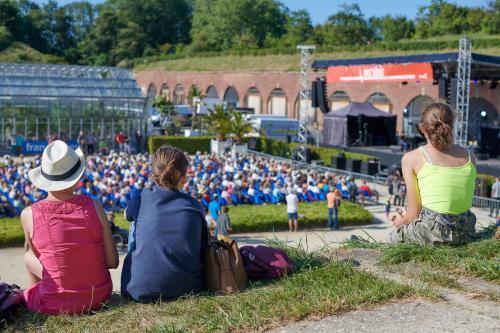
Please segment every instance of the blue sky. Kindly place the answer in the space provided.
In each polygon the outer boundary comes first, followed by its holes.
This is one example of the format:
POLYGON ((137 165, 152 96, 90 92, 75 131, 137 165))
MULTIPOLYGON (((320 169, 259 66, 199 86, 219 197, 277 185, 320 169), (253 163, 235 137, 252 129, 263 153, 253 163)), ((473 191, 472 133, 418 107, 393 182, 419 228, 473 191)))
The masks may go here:
MULTIPOLYGON (((428 0, 358 0, 354 1, 342 0, 281 0, 286 6, 293 10, 304 9, 308 10, 315 24, 324 22, 328 16, 339 10, 339 5, 343 3, 358 3, 366 17, 375 16, 380 16, 385 14, 404 15, 413 18, 415 17, 419 6, 423 5, 427 5, 432 1, 428 0)), ((461 5, 474 6, 484 6, 489 2, 486 0, 452 0, 451 2, 461 5)), ((56 1, 62 5, 73 1, 70 0, 56 1)), ((104 0, 89 0, 94 3, 100 3, 104 0)), ((40 3, 46 2, 42 0, 35 0, 40 3)))

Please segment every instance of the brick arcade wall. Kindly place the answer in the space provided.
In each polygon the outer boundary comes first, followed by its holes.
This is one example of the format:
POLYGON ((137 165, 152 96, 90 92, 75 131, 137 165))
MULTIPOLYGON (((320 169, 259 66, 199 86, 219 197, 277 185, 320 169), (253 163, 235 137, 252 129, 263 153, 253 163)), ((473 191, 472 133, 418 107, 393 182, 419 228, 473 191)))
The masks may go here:
MULTIPOLYGON (((287 99, 287 113, 289 117, 297 118, 297 99, 299 91, 299 72, 258 72, 232 73, 210 72, 180 72, 153 70, 136 72, 136 80, 146 94, 151 84, 153 84, 158 95, 163 84, 167 84, 172 99, 175 86, 180 83, 184 89, 184 96, 186 96, 191 86, 196 85, 204 94, 211 85, 215 86, 218 92, 219 98, 223 99, 225 91, 232 86, 237 91, 240 106, 246 106, 246 96, 249 88, 256 87, 259 91, 262 105, 261 109, 263 114, 269 114, 268 102, 274 89, 279 88, 285 92, 287 99)), ((360 102, 365 102, 370 95, 379 92, 385 94, 392 103, 392 113, 397 114, 397 130, 401 132, 403 125, 403 111, 412 99, 421 95, 427 95, 435 101, 439 100, 438 86, 428 82, 409 82, 404 85, 400 83, 362 83, 328 84, 328 92, 329 96, 336 91, 345 91, 349 96, 351 101, 360 102)), ((489 83, 484 85, 478 84, 471 84, 471 97, 476 97, 484 99, 496 108, 497 114, 500 110, 500 86, 495 89, 490 89, 489 83)), ((315 116, 317 122, 321 125, 323 118, 321 112, 317 110, 315 116)), ((324 73, 311 73, 312 80, 324 73)))

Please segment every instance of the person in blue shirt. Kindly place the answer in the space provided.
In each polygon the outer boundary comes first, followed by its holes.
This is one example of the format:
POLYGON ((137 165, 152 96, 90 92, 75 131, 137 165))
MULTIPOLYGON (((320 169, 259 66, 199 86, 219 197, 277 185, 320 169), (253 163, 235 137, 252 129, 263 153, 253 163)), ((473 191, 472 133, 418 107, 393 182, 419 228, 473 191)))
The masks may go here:
POLYGON ((218 219, 220 212, 221 209, 219 204, 218 201, 218 195, 216 194, 213 195, 213 200, 209 202, 208 208, 210 211, 211 216, 216 220, 218 219))
POLYGON ((187 194, 180 191, 187 181, 186 175, 189 163, 184 152, 174 147, 168 146, 162 146, 154 155, 152 161, 152 175, 155 185, 151 188, 142 190, 141 194, 132 198, 126 213, 129 220, 135 221, 135 248, 131 249, 125 259, 121 279, 121 292, 123 296, 141 302, 154 302, 158 300, 171 300, 187 294, 200 292, 204 289, 203 272, 203 255, 208 243, 208 232, 202 205, 187 194))

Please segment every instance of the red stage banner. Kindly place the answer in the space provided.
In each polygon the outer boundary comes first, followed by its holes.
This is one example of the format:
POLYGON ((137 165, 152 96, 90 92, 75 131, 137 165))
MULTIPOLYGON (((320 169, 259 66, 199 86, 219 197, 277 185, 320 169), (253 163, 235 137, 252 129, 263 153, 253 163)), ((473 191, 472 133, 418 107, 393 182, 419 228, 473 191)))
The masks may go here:
POLYGON ((327 83, 337 83, 384 82, 422 81, 433 81, 433 73, 431 63, 412 63, 408 64, 364 65, 340 66, 334 66, 328 67, 327 74, 327 83))

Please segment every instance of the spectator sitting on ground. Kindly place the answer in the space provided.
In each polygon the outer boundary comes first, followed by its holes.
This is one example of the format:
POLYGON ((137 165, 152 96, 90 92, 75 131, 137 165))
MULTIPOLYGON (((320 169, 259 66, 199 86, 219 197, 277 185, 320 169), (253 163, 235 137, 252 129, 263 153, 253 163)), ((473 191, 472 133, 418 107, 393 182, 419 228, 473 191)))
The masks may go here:
POLYGON ((152 160, 152 177, 155 183, 151 188, 143 190, 140 195, 134 196, 129 204, 131 209, 127 209, 127 215, 136 222, 136 244, 135 249, 129 252, 125 259, 121 279, 121 291, 123 296, 142 302, 155 302, 159 300, 172 300, 180 296, 203 291, 203 274, 202 255, 207 245, 208 237, 207 226, 204 217, 204 209, 195 199, 180 191, 188 180, 187 175, 189 162, 182 150, 169 146, 163 146, 158 149, 152 160))
POLYGON ((408 202, 408 210, 400 209, 391 217, 393 224, 396 228, 388 237, 388 242, 414 242, 424 244, 459 244, 468 242, 475 236, 476 217, 470 210, 474 194, 476 175, 475 160, 468 150, 452 143, 453 131, 453 112, 447 104, 435 103, 426 107, 423 112, 419 128, 427 140, 427 144, 404 155, 402 161, 402 168, 407 190, 408 202))
POLYGON ((112 239, 110 227, 101 204, 87 196, 73 194, 74 190, 85 170, 85 158, 81 150, 75 151, 63 142, 56 140, 45 148, 40 166, 30 170, 29 176, 34 185, 48 192, 48 197, 24 209, 21 215, 21 220, 26 241, 26 251, 24 258, 30 281, 30 287, 23 291, 25 305, 31 311, 49 314, 79 314, 101 308, 107 301, 112 291, 112 281, 108 269, 118 267, 118 255, 112 239))

